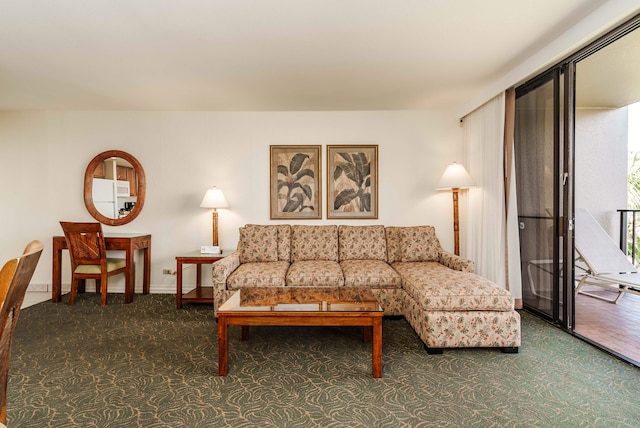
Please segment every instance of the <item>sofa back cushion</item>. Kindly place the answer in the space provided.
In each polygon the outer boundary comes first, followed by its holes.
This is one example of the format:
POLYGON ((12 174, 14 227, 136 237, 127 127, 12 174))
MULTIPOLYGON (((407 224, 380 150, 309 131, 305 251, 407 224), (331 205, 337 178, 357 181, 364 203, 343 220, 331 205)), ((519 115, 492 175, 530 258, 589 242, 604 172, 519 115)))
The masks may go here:
POLYGON ((340 225, 338 229, 339 247, 339 257, 340 261, 347 260, 376 260, 387 261, 387 249, 384 226, 380 225, 366 226, 352 226, 340 225))
POLYGON ((291 258, 291 226, 288 224, 284 224, 275 226, 277 230, 277 249, 278 261, 285 261, 290 262, 291 258))
POLYGON ((440 244, 435 234, 435 229, 431 226, 416 226, 412 227, 385 227, 387 246, 387 255, 389 263, 399 262, 426 261, 439 261, 440 244))
MULTIPOLYGON (((291 258, 291 227, 289 224, 277 225, 266 225, 248 224, 240 228, 240 242, 238 247, 242 263, 266 261, 284 261, 290 262, 291 258), (261 252, 254 242, 264 239, 272 239, 274 231, 276 235, 275 244, 276 242, 275 260, 273 258, 273 254, 268 255, 264 254, 257 255, 261 252), (249 239, 246 257, 246 261, 242 259, 242 254, 246 239, 249 239), (249 231, 242 232, 247 227, 249 231)), ((273 248, 273 244, 269 242, 262 252, 272 252, 273 248)))
POLYGON ((402 232, 405 227, 385 227, 386 238, 387 252, 387 261, 390 263, 399 262, 402 258, 402 245, 403 237, 402 232))
POLYGON ((440 244, 435 234, 435 229, 431 226, 415 226, 413 227, 407 227, 402 230, 401 262, 420 262, 439 261, 440 244))
POLYGON ((278 229, 274 226, 247 225, 240 228, 240 240, 239 244, 240 260, 241 263, 264 262, 278 261, 278 229))
POLYGON ((338 234, 336 225, 317 226, 299 225, 293 225, 291 228, 291 262, 311 260, 317 260, 338 261, 338 234))

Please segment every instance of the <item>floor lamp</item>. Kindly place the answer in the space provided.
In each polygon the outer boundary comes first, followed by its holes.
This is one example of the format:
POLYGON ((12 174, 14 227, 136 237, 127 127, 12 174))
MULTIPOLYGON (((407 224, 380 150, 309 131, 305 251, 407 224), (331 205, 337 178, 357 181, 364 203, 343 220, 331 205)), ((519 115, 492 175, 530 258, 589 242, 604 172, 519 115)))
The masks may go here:
POLYGON ((454 238, 454 252, 456 255, 460 255, 459 241, 459 227, 458 194, 460 189, 472 187, 475 183, 465 168, 461 165, 455 162, 447 167, 440 180, 437 190, 451 190, 453 197, 453 216, 454 238))
POLYGON ((207 191, 201 202, 200 207, 205 208, 213 208, 212 221, 212 242, 213 248, 203 247, 203 252, 220 253, 220 250, 218 240, 218 215, 217 208, 228 208, 228 204, 222 191, 215 186, 212 188, 207 190, 207 191))

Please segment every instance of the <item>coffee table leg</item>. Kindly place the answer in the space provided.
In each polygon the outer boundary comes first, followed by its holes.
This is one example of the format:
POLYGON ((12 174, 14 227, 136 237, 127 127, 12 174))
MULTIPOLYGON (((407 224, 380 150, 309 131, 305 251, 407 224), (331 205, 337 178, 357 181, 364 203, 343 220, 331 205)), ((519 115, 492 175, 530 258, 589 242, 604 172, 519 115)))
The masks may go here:
POLYGON ((363 342, 368 343, 370 343, 372 340, 372 327, 370 326, 364 326, 363 329, 363 342))
POLYGON ((382 317, 374 317, 373 322, 372 355, 372 374, 374 378, 382 378, 382 317))
POLYGON ((226 376, 228 372, 228 331, 227 320, 225 316, 218 314, 218 339, 219 357, 218 366, 219 376, 226 376))

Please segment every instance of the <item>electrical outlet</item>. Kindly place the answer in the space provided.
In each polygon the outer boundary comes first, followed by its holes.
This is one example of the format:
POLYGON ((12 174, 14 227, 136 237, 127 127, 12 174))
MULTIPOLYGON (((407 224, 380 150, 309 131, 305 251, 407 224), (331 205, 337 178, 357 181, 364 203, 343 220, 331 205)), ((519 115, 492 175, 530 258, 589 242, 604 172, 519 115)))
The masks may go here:
POLYGON ((170 269, 163 269, 163 274, 166 275, 175 275, 176 273, 176 272, 170 269))

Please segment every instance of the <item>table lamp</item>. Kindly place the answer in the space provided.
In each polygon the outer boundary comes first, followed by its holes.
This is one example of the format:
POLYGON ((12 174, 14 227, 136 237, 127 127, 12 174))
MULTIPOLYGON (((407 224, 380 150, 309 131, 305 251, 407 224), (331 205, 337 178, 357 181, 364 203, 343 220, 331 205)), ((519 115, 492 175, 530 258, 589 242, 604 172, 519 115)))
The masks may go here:
POLYGON ((438 185, 437 190, 451 190, 453 195, 454 241, 454 253, 458 256, 460 252, 459 245, 459 224, 458 201, 458 193, 460 189, 467 188, 475 186, 475 183, 465 168, 461 165, 454 162, 447 167, 440 180, 438 185))
POLYGON ((228 204, 222 191, 215 186, 212 188, 207 190, 207 191, 201 202, 200 207, 207 208, 213 208, 212 221, 212 247, 208 246, 203 246, 200 252, 207 253, 220 253, 220 249, 218 241, 218 215, 217 208, 228 208, 228 204))

